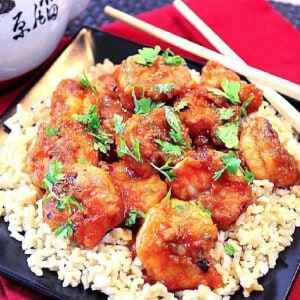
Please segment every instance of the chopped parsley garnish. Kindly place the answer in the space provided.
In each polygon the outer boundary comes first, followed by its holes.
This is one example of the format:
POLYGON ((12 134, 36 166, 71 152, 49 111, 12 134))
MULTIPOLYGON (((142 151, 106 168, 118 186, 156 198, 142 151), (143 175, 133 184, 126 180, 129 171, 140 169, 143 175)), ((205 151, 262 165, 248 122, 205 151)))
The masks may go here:
POLYGON ((55 207, 59 210, 63 210, 67 207, 69 214, 71 214, 71 205, 74 205, 77 209, 82 211, 83 210, 83 206, 79 203, 78 202, 74 197, 70 196, 67 196, 61 199, 62 200, 57 200, 55 204, 55 207))
POLYGON ((101 129, 99 124, 100 124, 99 118, 97 112, 97 106, 92 104, 87 115, 81 115, 75 114, 74 113, 73 118, 79 122, 87 125, 88 134, 92 135, 94 138, 94 149, 106 154, 109 149, 110 151, 110 146, 113 142, 112 136, 101 129))
POLYGON ((216 110, 219 114, 219 120, 228 120, 232 117, 233 117, 235 113, 234 112, 233 108, 231 107, 227 108, 219 108, 216 110))
POLYGON ((233 256, 236 250, 235 250, 234 246, 228 243, 227 242, 224 246, 224 250, 227 255, 232 256, 233 256))
POLYGON ((186 109, 187 107, 188 109, 188 103, 185 99, 184 101, 180 101, 176 106, 175 108, 174 106, 175 111, 182 111, 186 109))
POLYGON ((158 102, 154 101, 150 98, 148 98, 144 97, 144 87, 139 85, 132 88, 132 96, 134 100, 134 106, 135 104, 134 113, 144 115, 150 113, 154 108, 158 108, 164 106, 164 103, 162 102, 158 102), (142 94, 140 99, 137 99, 135 92, 135 88, 141 88, 142 90, 142 94))
POLYGON ((183 134, 181 128, 181 122, 179 117, 174 108, 170 107, 171 106, 166 106, 165 109, 165 113, 166 119, 171 128, 171 129, 169 133, 170 136, 174 142, 180 144, 180 145, 184 145, 183 134))
POLYGON ((218 126, 218 127, 215 134, 218 139, 224 143, 226 147, 230 149, 230 148, 237 149, 239 148, 239 140, 238 136, 239 128, 239 121, 237 118, 235 121, 227 123, 223 125, 218 126))
MULTIPOLYGON (((56 160, 50 162, 49 172, 45 176, 42 182, 42 188, 48 188, 50 192, 42 201, 45 203, 49 202, 52 198, 56 198, 55 206, 59 211, 63 210, 67 207, 69 215, 71 212, 71 205, 75 206, 79 210, 83 210, 83 206, 79 203, 77 201, 74 197, 70 196, 66 196, 63 192, 59 195, 54 192, 53 188, 55 184, 60 183, 67 177, 62 172, 62 163, 56 160)), ((54 231, 56 236, 65 238, 69 235, 73 235, 73 224, 69 219, 68 222, 62 225, 54 231)))
POLYGON ((170 200, 171 198, 172 193, 172 189, 170 188, 167 193, 161 201, 163 203, 164 203, 170 200))
POLYGON ((159 53, 161 50, 162 49, 158 46, 153 47, 155 48, 146 47, 142 47, 144 48, 138 50, 139 54, 138 54, 134 56, 134 60, 135 62, 145 66, 151 67, 154 63, 157 58, 159 53))
POLYGON ((61 195, 56 194, 53 190, 54 185, 61 182, 66 179, 66 175, 62 173, 62 163, 56 160, 52 160, 50 163, 49 170, 44 177, 43 181, 42 182, 42 187, 45 189, 49 189, 50 192, 43 200, 44 203, 50 201, 54 197, 57 201, 55 205, 59 210, 62 210, 67 206, 70 214, 71 211, 70 206, 71 204, 75 206, 80 210, 84 209, 83 208, 76 200, 76 199, 71 196, 67 196, 66 197, 64 193, 59 194, 61 195))
POLYGON ((59 130, 57 127, 50 126, 46 128, 45 132, 46 136, 58 136, 59 130))
POLYGON ((154 168, 160 173, 164 176, 165 176, 165 178, 171 182, 172 181, 176 179, 176 176, 172 171, 174 167, 169 165, 172 161, 172 158, 169 158, 165 164, 163 166, 159 167, 157 166, 153 163, 151 163, 152 167, 154 168))
POLYGON ((64 180, 65 178, 65 174, 62 173, 62 163, 57 160, 52 160, 50 163, 49 170, 46 174, 41 184, 44 189, 48 189, 47 188, 51 191, 52 191, 54 184, 58 183, 64 180))
POLYGON ((124 124, 122 123, 123 121, 123 117, 117 114, 114 114, 114 129, 117 134, 122 132, 124 128, 124 124))
POLYGON ((85 72, 85 70, 83 70, 83 78, 80 79, 80 83, 84 86, 91 89, 93 95, 95 96, 97 93, 96 87, 91 83, 87 76, 85 72))
POLYGON ((168 65, 178 66, 179 65, 186 65, 186 61, 181 57, 182 56, 176 55, 168 48, 162 54, 162 55, 164 59, 165 64, 168 65))
POLYGON ((247 100, 242 103, 241 108, 241 113, 242 117, 246 117, 247 115, 247 110, 246 110, 247 108, 254 98, 254 96, 250 96, 247 100))
POLYGON ((166 94, 172 90, 174 89, 174 84, 172 83, 164 83, 160 84, 157 84, 155 85, 155 89, 161 94, 166 94))
POLYGON ((197 204, 202 214, 207 217, 211 217, 212 215, 211 211, 209 209, 205 208, 201 202, 197 202, 197 204))
POLYGON ((178 145, 175 145, 167 141, 163 141, 158 139, 155 139, 154 142, 158 144, 161 148, 163 152, 163 153, 173 155, 178 156, 178 157, 182 155, 182 146, 178 145))
POLYGON ((253 183, 254 176, 252 173, 247 170, 242 168, 241 164, 241 160, 232 152, 227 152, 229 153, 222 153, 221 159, 225 165, 223 168, 218 171, 214 172, 213 178, 214 180, 218 180, 224 172, 225 170, 229 172, 231 174, 236 174, 240 169, 244 175, 245 180, 249 183, 253 183))
POLYGON ((140 151, 140 142, 136 140, 134 140, 131 136, 131 141, 133 148, 132 152, 128 147, 125 142, 124 136, 121 136, 119 142, 119 149, 117 152, 118 156, 121 157, 125 155, 127 155, 131 157, 141 164, 142 162, 140 151))
POLYGON ((172 202, 171 207, 175 209, 177 213, 183 213, 184 211, 189 209, 190 207, 188 203, 179 203, 176 201, 177 202, 172 202))
POLYGON ((74 227, 74 225, 70 219, 68 219, 67 223, 62 224, 61 226, 56 229, 55 229, 54 233, 56 237, 61 238, 67 238, 67 236, 72 235, 73 235, 74 227))
POLYGON ((139 210, 133 209, 131 209, 125 222, 125 226, 129 226, 130 227, 136 224, 138 218, 141 218, 146 219, 147 216, 148 215, 139 210))
POLYGON ((222 90, 220 89, 215 88, 207 87, 207 90, 218 96, 221 96, 227 99, 233 104, 238 104, 240 103, 240 99, 238 94, 240 90, 240 83, 236 81, 229 81, 228 79, 224 78, 221 83, 222 90))
POLYGON ((78 158, 78 163, 83 164, 89 164, 89 162, 85 159, 87 158, 81 157, 78 158))

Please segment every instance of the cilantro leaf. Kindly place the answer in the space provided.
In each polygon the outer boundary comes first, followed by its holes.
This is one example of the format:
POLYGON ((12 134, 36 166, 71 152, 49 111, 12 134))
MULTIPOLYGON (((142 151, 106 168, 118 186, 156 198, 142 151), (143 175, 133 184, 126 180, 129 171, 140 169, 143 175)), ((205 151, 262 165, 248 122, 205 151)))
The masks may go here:
POLYGON ((227 99, 233 104, 239 104, 240 102, 239 96, 238 94, 240 90, 240 83, 236 81, 229 81, 225 78, 224 78, 221 83, 221 85, 224 91, 227 96, 227 99))
POLYGON ((46 128, 45 132, 46 136, 58 136, 59 130, 57 127, 50 126, 46 128))
POLYGON ((211 211, 209 209, 205 208, 201 202, 197 202, 197 204, 202 214, 207 217, 211 217, 212 215, 211 211))
POLYGON ((179 117, 174 108, 166 105, 165 110, 166 119, 171 128, 170 133, 169 133, 171 138, 172 138, 175 143, 178 143, 182 145, 184 144, 183 135, 181 128, 181 122, 179 117))
POLYGON ((80 82, 82 85, 91 89, 93 95, 95 96, 97 93, 96 87, 93 85, 92 84, 89 79, 88 79, 86 74, 84 69, 83 72, 83 78, 80 79, 80 82))
POLYGON ((114 127, 115 131, 117 134, 122 132, 124 128, 124 124, 122 123, 123 119, 123 117, 117 114, 114 114, 114 127))
POLYGON ((137 115, 138 114, 144 115, 150 113, 154 108, 158 108, 164 106, 164 103, 162 102, 158 102, 154 101, 150 98, 148 98, 144 97, 144 87, 139 85, 132 88, 132 98, 133 96, 135 106, 134 111, 137 115), (137 99, 135 92, 135 88, 137 88, 138 87, 142 89, 142 94, 140 99, 137 99))
POLYGON ((138 163, 142 163, 142 161, 140 151, 140 143, 139 141, 135 141, 131 136, 131 141, 133 148, 132 152, 128 147, 125 142, 124 136, 121 136, 119 142, 119 149, 117 152, 118 156, 121 157, 125 155, 127 155, 131 157, 137 161, 138 163))
POLYGON ((75 206, 78 210, 82 211, 83 210, 83 206, 72 196, 67 196, 62 199, 57 201, 56 200, 55 207, 59 210, 64 210, 66 206, 70 215, 71 213, 71 205, 75 206))
POLYGON ((237 120, 218 126, 218 127, 215 134, 218 139, 224 143, 226 147, 230 149, 230 148, 237 149, 239 148, 239 141, 238 137, 239 125, 239 121, 237 118, 237 120))
POLYGON ((234 246, 228 243, 224 244, 224 250, 227 255, 232 256, 233 256, 236 250, 235 250, 234 246))
POLYGON ((216 111, 219 113, 220 117, 219 115, 219 120, 229 120, 233 115, 234 117, 234 111, 232 107, 228 107, 230 108, 218 108, 216 111))
POLYGON ((135 55, 134 57, 134 61, 139 64, 150 67, 152 66, 157 58, 159 53, 161 50, 162 49, 158 46, 153 47, 155 48, 143 47, 143 48, 138 50, 139 54, 135 55))
POLYGON ((70 219, 68 219, 67 223, 62 224, 61 226, 56 229, 55 229, 54 233, 56 237, 61 238, 67 238, 67 236, 72 235, 73 235, 74 229, 74 225, 70 219))
POLYGON ((65 179, 65 175, 61 172, 62 170, 62 163, 57 160, 52 160, 50 163, 49 170, 46 174, 41 184, 44 189, 48 188, 51 192, 52 191, 54 184, 60 182, 65 179))
POLYGON ((164 59, 165 64, 168 65, 178 66, 179 65, 186 65, 186 61, 181 57, 182 56, 176 55, 168 48, 162 54, 162 55, 164 59))
POLYGON ((172 201, 171 207, 175 209, 177 213, 183 213, 184 211, 189 209, 190 207, 188 203, 180 201, 182 202, 179 203, 178 201, 174 201, 173 203, 172 201))
POLYGON ((170 91, 174 89, 174 84, 172 83, 164 83, 160 84, 156 84, 155 86, 155 89, 161 94, 166 94, 170 91))
POLYGON ((242 169, 244 176, 245 180, 250 184, 254 182, 253 181, 255 178, 254 174, 248 170, 246 169, 242 169))
POLYGON ((153 163, 151 163, 151 166, 164 176, 165 178, 171 182, 175 180, 176 178, 176 176, 172 171, 174 167, 169 165, 172 162, 172 160, 173 159, 169 158, 166 163, 162 166, 160 167, 157 166, 153 163))
POLYGON ((100 128, 100 122, 97 111, 97 106, 95 105, 91 105, 87 114, 83 115, 73 114, 73 118, 79 122, 87 125, 88 134, 92 135, 94 138, 94 149, 106 154, 109 149, 110 149, 110 145, 113 143, 113 139, 112 139, 110 134, 107 133, 100 128))
POLYGON ((78 163, 83 164, 89 164, 89 162, 87 161, 88 160, 83 157, 79 157, 78 159, 78 163))
POLYGON ((246 169, 243 169, 241 165, 241 161, 233 152, 229 152, 227 153, 222 153, 221 158, 225 165, 226 166, 221 169, 213 174, 213 178, 214 180, 218 180, 226 169, 230 174, 235 174, 240 170, 243 174, 245 179, 248 183, 252 183, 254 178, 254 175, 246 169))
POLYGON ((146 219, 147 216, 148 215, 139 210, 133 209, 132 208, 129 212, 128 216, 125 222, 125 226, 129 226, 130 227, 136 224, 138 218, 140 217, 144 219, 146 219))
POLYGON ((211 92, 217 96, 221 96, 227 99, 233 104, 238 104, 240 103, 240 99, 238 94, 240 90, 240 83, 236 81, 229 81, 228 79, 224 78, 221 83, 221 86, 223 90, 215 88, 207 87, 207 89, 210 93, 211 92))
POLYGON ((167 193, 161 201, 163 203, 164 203, 170 200, 171 198, 172 192, 171 188, 170 188, 167 193))
POLYGON ((245 100, 241 106, 241 113, 242 117, 246 117, 247 115, 247 110, 246 110, 247 108, 254 98, 253 94, 252 96, 250 96, 246 101, 245 100))
POLYGON ((187 107, 188 109, 188 102, 185 100, 181 101, 175 106, 177 107, 174 107, 175 111, 182 111, 186 109, 187 107))
POLYGON ((231 174, 235 174, 240 168, 241 164, 241 160, 232 152, 227 152, 229 153, 223 153, 222 156, 222 161, 226 164, 226 168, 229 173, 231 174))
POLYGON ((179 156, 183 155, 182 154, 182 146, 178 145, 175 145, 167 141, 163 141, 158 139, 155 139, 154 142, 158 144, 161 148, 163 152, 163 153, 168 154, 179 156))

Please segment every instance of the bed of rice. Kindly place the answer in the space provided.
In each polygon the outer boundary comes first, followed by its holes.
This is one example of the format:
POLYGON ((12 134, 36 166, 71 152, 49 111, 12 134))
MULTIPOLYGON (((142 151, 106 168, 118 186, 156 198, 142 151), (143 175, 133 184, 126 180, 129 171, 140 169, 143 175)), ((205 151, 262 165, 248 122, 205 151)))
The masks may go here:
MULTIPOLYGON (((139 259, 133 256, 128 246, 132 238, 132 233, 129 229, 116 228, 106 234, 101 243, 93 250, 87 250, 76 246, 68 239, 62 239, 55 237, 47 224, 43 222, 42 214, 41 191, 32 185, 29 175, 24 172, 27 142, 35 136, 39 120, 45 119, 49 112, 50 100, 46 98, 28 111, 18 104, 17 113, 6 122, 11 131, 0 150, 0 214, 7 223, 11 236, 21 242, 23 250, 28 257, 28 265, 32 272, 38 276, 43 276, 43 269, 48 269, 56 272, 64 287, 69 285, 75 287, 81 284, 85 289, 100 290, 107 294, 110 299, 230 299, 230 296, 242 287, 245 298, 253 291, 260 291, 264 288, 258 283, 258 279, 267 273, 269 269, 275 267, 279 253, 292 243, 292 235, 296 227, 300 226, 300 186, 295 186, 290 189, 279 189, 274 192, 272 183, 266 180, 261 181, 255 180, 253 186, 254 204, 248 207, 247 211, 240 216, 235 225, 226 232, 219 232, 218 239, 211 251, 212 256, 217 260, 217 269, 221 273, 226 284, 224 288, 212 291, 207 286, 201 286, 196 290, 187 290, 171 294, 162 283, 151 284, 145 282, 143 275, 143 267, 139 259), (224 249, 225 241, 233 245, 236 250, 233 257, 226 255, 224 249)), ((268 118, 276 131, 285 147, 300 161, 300 147, 299 138, 288 123, 278 116, 275 110, 265 102, 257 114, 268 118)), ((99 71, 111 69, 112 65, 106 61, 104 66, 100 64, 96 67, 91 68, 90 75, 97 75, 99 71)))

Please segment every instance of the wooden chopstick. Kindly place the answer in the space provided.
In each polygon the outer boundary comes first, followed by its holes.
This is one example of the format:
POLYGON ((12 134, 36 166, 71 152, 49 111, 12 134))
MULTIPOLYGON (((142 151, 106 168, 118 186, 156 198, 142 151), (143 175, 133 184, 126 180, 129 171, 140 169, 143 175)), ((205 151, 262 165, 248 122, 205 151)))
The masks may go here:
MULTIPOLYGON (((212 45, 224 55, 230 57, 238 62, 242 64, 247 64, 234 51, 198 16, 181 0, 175 0, 173 3, 174 7, 187 19, 187 21, 195 27, 212 45)), ((300 132, 300 113, 283 97, 271 88, 261 84, 254 82, 263 92, 265 97, 282 116, 289 121, 299 134, 300 132)), ((249 80, 253 81, 250 76, 249 80)))
POLYGON ((201 57, 207 60, 213 60, 217 61, 226 67, 257 82, 271 87, 279 92, 297 100, 300 101, 300 85, 250 66, 245 64, 241 64, 230 58, 208 49, 169 32, 147 23, 121 11, 106 5, 103 12, 112 17, 130 25, 147 33, 170 44, 182 49, 199 57, 201 57))

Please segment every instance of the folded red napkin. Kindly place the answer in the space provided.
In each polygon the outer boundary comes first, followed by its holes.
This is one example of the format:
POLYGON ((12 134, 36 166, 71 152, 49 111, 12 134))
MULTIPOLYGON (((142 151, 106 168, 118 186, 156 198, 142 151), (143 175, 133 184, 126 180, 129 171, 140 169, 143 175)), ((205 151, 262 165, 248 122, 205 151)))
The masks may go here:
MULTIPOLYGON (((300 84, 300 32, 286 20, 265 0, 250 1, 246 0, 185 0, 186 4, 197 14, 227 43, 250 65, 269 72, 300 84)), ((143 20, 207 47, 214 49, 176 10, 174 6, 170 5, 138 16, 143 20)), ((115 22, 101 28, 104 30, 151 46, 158 44, 163 48, 171 47, 176 53, 185 55, 190 58, 195 58, 187 53, 126 25, 119 22, 115 22)), ((7 299, 11 300, 18 299, 28 290, 20 285, 16 290, 16 284, 0 277, 0 299, 7 299)), ((26 83, 17 90, 0 95, 0 114, 26 85, 26 83)), ((298 275, 292 287, 288 300, 300 299, 300 276, 298 275)), ((40 299, 36 293, 31 299, 40 299)), ((61 45, 68 41, 64 39, 61 45)))

